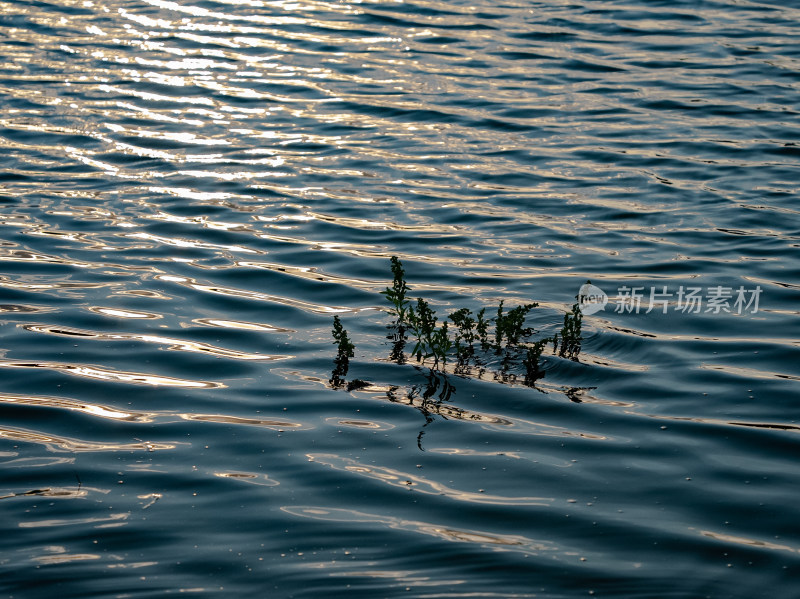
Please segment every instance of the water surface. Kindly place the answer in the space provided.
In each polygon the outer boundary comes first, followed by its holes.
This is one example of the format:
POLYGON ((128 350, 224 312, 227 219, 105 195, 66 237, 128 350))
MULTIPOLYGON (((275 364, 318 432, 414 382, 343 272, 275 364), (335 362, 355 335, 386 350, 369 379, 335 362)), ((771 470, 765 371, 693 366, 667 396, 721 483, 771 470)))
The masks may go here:
POLYGON ((800 561, 798 492, 800 344, 797 182, 800 178, 800 10, 790 4, 728 0, 701 2, 360 2, 57 0, 0 3, 0 585, 8 597, 157 597, 182 593, 213 597, 609 597, 624 598, 797 596, 800 561), (428 298, 441 316, 460 308, 539 301, 528 322, 544 336, 555 334, 581 285, 589 279, 611 297, 605 309, 586 317, 577 361, 544 352, 544 377, 527 387, 518 368, 496 377, 498 363, 460 375, 392 361, 384 290, 393 254, 402 259, 413 294, 428 298), (331 388, 333 314, 339 315, 357 347, 346 378, 370 383, 354 392, 331 388), (700 310, 682 310, 681 290, 700 289, 700 310), (623 310, 626 289, 642 288, 641 309, 623 310), (723 310, 708 303, 716 288, 730 294, 723 310), (759 307, 734 306, 740 287, 759 307))

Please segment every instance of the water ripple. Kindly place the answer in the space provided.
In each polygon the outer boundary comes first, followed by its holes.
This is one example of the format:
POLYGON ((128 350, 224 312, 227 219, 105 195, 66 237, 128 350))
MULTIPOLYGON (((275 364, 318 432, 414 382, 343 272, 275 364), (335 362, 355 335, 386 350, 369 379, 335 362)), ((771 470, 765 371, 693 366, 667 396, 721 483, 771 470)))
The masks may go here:
POLYGON ((169 594, 316 596, 648 597, 797 595, 796 434, 798 430, 798 147, 800 11, 792 5, 718 0, 700 3, 534 2, 255 0, 55 0, 43 3, 0 2, 0 420, 0 572, 9 595, 95 597, 169 594), (459 308, 539 301, 528 321, 541 337, 557 334, 580 286, 590 280, 610 297, 604 310, 584 317, 581 352, 575 360, 544 351, 544 378, 525 382, 519 365, 502 370, 502 356, 488 356, 482 368, 440 370, 394 359, 385 298, 391 255, 403 260, 412 298, 425 297, 441 318, 459 308), (758 311, 681 310, 681 289, 761 289, 758 311), (331 389, 331 316, 339 315, 356 347, 343 389, 331 389), (643 291, 641 311, 620 309, 625 288, 643 291), (645 306, 653 289, 671 293, 662 310, 645 306))

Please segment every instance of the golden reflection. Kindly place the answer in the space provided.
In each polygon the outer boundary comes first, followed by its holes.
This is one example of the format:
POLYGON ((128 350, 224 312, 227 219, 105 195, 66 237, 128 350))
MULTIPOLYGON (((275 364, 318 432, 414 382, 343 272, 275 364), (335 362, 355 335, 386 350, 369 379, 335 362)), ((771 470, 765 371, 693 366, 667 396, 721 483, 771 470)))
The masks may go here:
MULTIPOLYGON (((89 250, 113 250, 117 248, 103 241, 101 233, 81 233, 73 231, 59 230, 48 225, 36 222, 20 224, 20 229, 26 229, 26 234, 35 237, 46 237, 75 242, 83 244, 89 250)), ((24 250, 10 250, 4 257, 4 261, 26 262, 30 261, 69 265, 81 268, 92 269, 115 268, 125 272, 129 270, 143 270, 143 267, 125 266, 111 263, 95 262, 88 262, 66 257, 37 254, 24 250)), ((110 224, 120 227, 130 227, 135 225, 128 222, 112 221, 110 224)))
POLYGON ((723 426, 733 426, 791 432, 800 432, 800 425, 779 423, 761 422, 729 421, 720 419, 699 417, 688 417, 648 414, 641 414, 630 410, 629 414, 644 415, 650 418, 682 422, 693 422, 723 426))
POLYGON ((161 319, 163 315, 149 312, 143 312, 95 306, 91 306, 86 308, 88 310, 95 313, 116 318, 133 319, 161 319))
POLYGON ((628 372, 645 372, 651 368, 646 365, 611 359, 606 356, 600 357, 584 352, 580 356, 581 362, 588 365, 594 365, 622 370, 628 372))
POLYGON ((328 283, 335 283, 372 291, 379 289, 385 286, 385 282, 373 282, 368 280, 321 273, 314 267, 301 267, 265 262, 241 261, 236 261, 235 264, 238 267, 263 269, 286 274, 309 280, 328 283))
POLYGON ((135 226, 128 219, 127 215, 119 215, 104 207, 98 206, 83 206, 76 203, 78 201, 85 201, 88 195, 99 202, 103 200, 103 197, 96 194, 76 195, 71 195, 67 193, 51 192, 55 195, 61 195, 69 201, 68 207, 60 206, 57 209, 47 210, 46 213, 54 216, 62 216, 71 217, 83 221, 100 221, 105 222, 111 226, 126 227, 135 226))
POLYGON ((104 523, 114 522, 117 523, 122 520, 127 520, 130 515, 129 513, 117 513, 104 517, 93 517, 69 519, 55 519, 25 522, 19 522, 18 525, 21 528, 49 528, 63 526, 104 523))
MULTIPOLYGON (((183 105, 188 105, 197 104, 209 106, 214 106, 214 102, 210 99, 206 97, 170 96, 146 92, 129 87, 123 88, 112 86, 106 84, 102 84, 96 87, 98 90, 112 94, 117 97, 122 96, 134 96, 146 101, 169 102, 177 103, 183 105)), ((115 132, 126 130, 125 128, 119 125, 107 123, 105 127, 115 132)))
POLYGON ((263 239, 280 243, 287 243, 305 246, 310 250, 315 251, 328 251, 368 258, 390 258, 392 254, 382 249, 378 246, 363 244, 340 242, 318 241, 301 238, 290 237, 266 233, 262 233, 257 236, 263 239))
MULTIPOLYGON (((186 125, 199 126, 203 126, 203 121, 197 119, 177 118, 153 111, 144 106, 139 106, 129 102, 116 102, 117 108, 133 112, 142 117, 153 121, 157 121, 173 123, 181 123, 186 125)), ((166 84, 181 85, 183 84, 174 80, 181 78, 170 78, 171 80, 166 84)), ((215 157, 220 156, 216 153, 215 157)))
POLYGON ((716 364, 701 363, 698 367, 702 369, 719 371, 746 378, 767 379, 772 378, 776 378, 800 381, 800 376, 784 373, 772 372, 737 366, 732 366, 716 364))
POLYGON ((20 304, 0 304, 0 313, 6 312, 21 313, 44 313, 57 311, 57 309, 53 307, 36 306, 20 304))
POLYGON ((294 329, 284 328, 271 325, 249 322, 207 318, 202 318, 191 321, 199 324, 212 327, 216 327, 259 331, 268 332, 289 333, 296 332, 294 329))
MULTIPOLYGON (((70 464, 75 464, 75 457, 61 457, 50 456, 46 457, 26 457, 9 460, 1 463, 4 468, 22 468, 26 469, 40 467, 49 467, 57 465, 70 464)), ((0 457, 14 457, 20 455, 16 452, 0 452, 0 457)))
MULTIPOLYGON (((109 249, 108 246, 97 245, 90 240, 88 235, 81 233, 67 231, 53 230, 46 229, 36 226, 29 228, 28 234, 32 236, 53 237, 62 240, 74 241, 83 243, 89 246, 89 249, 109 249)), ((49 260, 54 262, 56 260, 49 260)))
POLYGON ((137 23, 145 27, 149 27, 167 29, 173 29, 173 22, 163 19, 154 19, 145 15, 130 12, 123 8, 119 8, 118 11, 121 16, 137 23))
POLYGON ((737 536, 721 533, 704 530, 700 530, 699 533, 704 536, 728 543, 732 543, 758 548, 796 553, 800 553, 800 549, 787 545, 774 543, 766 541, 737 536))
MULTIPOLYGON (((571 238, 574 234, 577 223, 574 219, 563 217, 557 217, 547 214, 532 212, 522 212, 514 208, 495 205, 484 202, 478 203, 462 202, 451 206, 465 213, 475 216, 506 219, 510 222, 527 225, 549 231, 552 236, 560 232, 565 238, 571 238)), ((480 184, 474 185, 479 188, 483 186, 480 184)))
POLYGON ((108 451, 150 451, 175 449, 178 444, 158 443, 148 443, 144 442, 123 444, 117 443, 98 443, 50 435, 30 430, 14 428, 0 428, 0 437, 16 441, 41 444, 53 452, 85 452, 108 451))
POLYGON ((0 499, 7 499, 16 497, 37 496, 53 498, 80 498, 88 496, 89 491, 108 493, 107 490, 84 487, 74 489, 64 488, 51 488, 35 489, 19 493, 13 493, 0 496, 0 499))
MULTIPOLYGON (((2 250, 2 259, 6 262, 28 262, 45 263, 64 264, 79 267, 87 267, 96 266, 96 264, 89 263, 74 259, 65 258, 38 253, 27 250, 12 250, 2 250)), ((34 234, 58 236, 63 236, 67 234, 56 232, 45 231, 38 229, 38 225, 31 227, 35 229, 34 234)))
POLYGON ((272 419, 257 419, 223 415, 196 414, 185 413, 177 415, 184 420, 212 422, 226 424, 248 425, 259 426, 275 429, 279 431, 289 428, 299 430, 305 430, 311 427, 303 424, 287 421, 272 419))
MULTIPOLYGON (((110 569, 117 569, 115 568, 128 569, 126 568, 135 569, 154 566, 160 562, 150 561, 143 561, 141 562, 117 563, 112 564, 108 564, 106 567, 110 569)), ((200 589, 180 589, 179 593, 180 592, 202 592, 207 589, 198 588, 200 589)))
POLYGON ((195 278, 167 275, 156 275, 156 279, 180 284, 203 292, 277 303, 316 313, 329 314, 337 314, 372 310, 372 308, 353 308, 341 306, 327 306, 308 302, 297 299, 279 296, 242 289, 201 284, 195 278))
POLYGON ((149 299, 154 299, 169 300, 173 299, 172 297, 155 291, 142 289, 134 289, 130 290, 123 290, 115 291, 112 295, 130 295, 138 297, 145 297, 149 299))
MULTIPOLYGON (((304 105, 337 102, 338 98, 333 97, 313 98, 307 96, 303 97, 295 97, 274 93, 257 91, 249 87, 240 87, 226 84, 216 80, 197 78, 194 82, 196 86, 212 90, 217 94, 233 98, 241 98, 280 103, 284 105, 300 104, 304 105)), ((329 96, 329 92, 320 86, 308 81, 298 79, 290 80, 270 80, 261 78, 259 83, 276 83, 282 86, 290 85, 315 91, 322 95, 329 96)), ((295 176, 294 173, 284 173, 283 176, 295 176)), ((245 80, 247 84, 251 80, 245 80)), ((329 143, 332 138, 328 138, 329 143)))
POLYGON ((768 429, 784 431, 800 431, 800 426, 792 424, 768 423, 759 423, 737 422, 728 422, 727 424, 746 427, 768 429))
POLYGON ((128 333, 103 333, 59 326, 37 325, 21 325, 24 329, 36 332, 65 336, 88 338, 105 341, 112 340, 134 340, 149 343, 167 345, 169 350, 191 352, 209 354, 221 357, 242 360, 275 361, 286 359, 289 357, 263 354, 253 354, 230 349, 226 349, 199 342, 193 342, 172 338, 153 335, 143 335, 128 333))
POLYGON ((166 386, 192 388, 225 388, 225 384, 208 381, 198 381, 132 372, 118 371, 100 367, 48 362, 29 362, 0 360, 0 368, 22 368, 55 370, 67 374, 108 381, 155 386, 166 386))
POLYGON ((87 289, 100 289, 106 287, 111 287, 117 284, 112 282, 104 283, 60 282, 37 283, 32 282, 36 278, 28 276, 29 282, 25 282, 22 276, 19 281, 5 276, 0 276, 0 287, 4 287, 14 289, 22 289, 28 291, 58 291, 63 294, 68 294, 72 291, 87 289))
MULTIPOLYGON (((244 21, 248 23, 255 23, 271 25, 304 25, 308 23, 310 19, 282 16, 274 16, 256 15, 252 14, 242 15, 212 11, 208 9, 192 5, 184 5, 168 0, 145 0, 148 4, 174 12, 183 13, 199 17, 206 17, 210 19, 219 20, 225 23, 232 21, 244 21)), ((212 38, 216 44, 216 38, 212 38)))
POLYGON ((162 494, 158 493, 152 493, 148 494, 138 495, 137 498, 146 500, 150 500, 144 505, 143 504, 142 510, 147 509, 157 502, 158 500, 162 498, 162 494))
MULTIPOLYGON (((243 196, 226 192, 204 192, 188 188, 168 187, 161 187, 151 186, 147 190, 154 193, 202 201, 212 201, 216 200, 220 201, 229 200, 234 198, 247 199, 253 199, 248 196, 243 196)), ((165 220, 192 224, 209 222, 207 216, 193 217, 180 217, 166 213, 147 203, 146 205, 156 210, 156 215, 150 217, 158 219, 161 214, 165 220)), ((245 225, 239 225, 249 230, 251 229, 245 225)))
POLYGON ((425 450, 429 453, 437 453, 447 455, 464 456, 495 457, 509 457, 515 459, 526 459, 517 452, 483 451, 466 448, 460 448, 454 447, 452 448, 442 447, 432 448, 425 450))
POLYGON ((191 170, 181 170, 176 174, 195 178, 211 178, 223 181, 229 181, 246 180, 268 176, 285 177, 293 175, 291 173, 278 171, 266 171, 252 172, 248 171, 230 172, 191 170))
POLYGON ((372 230, 370 229, 415 232, 422 232, 446 234, 462 234, 468 232, 468 228, 463 226, 445 225, 433 222, 417 225, 404 225, 388 221, 378 221, 329 215, 309 211, 305 213, 310 218, 335 224, 340 226, 362 230, 372 230))
POLYGON ((90 157, 88 151, 86 150, 70 147, 65 147, 64 151, 67 156, 79 162, 102 171, 113 176, 117 175, 120 169, 117 167, 112 165, 90 157))
POLYGON ((336 417, 330 417, 325 420, 328 424, 335 426, 340 426, 363 429, 376 430, 390 430, 396 427, 395 425, 383 422, 351 419, 344 419, 336 417))
POLYGON ((353 459, 340 457, 334 454, 319 454, 307 454, 309 461, 319 463, 344 472, 348 472, 376 480, 394 486, 411 489, 418 492, 435 495, 443 495, 455 500, 473 503, 499 505, 532 505, 548 507, 555 498, 537 497, 512 497, 463 491, 449 487, 441 483, 426 479, 420 475, 407 473, 385 467, 365 465, 353 459))
MULTIPOLYGON (((170 162, 180 162, 180 156, 170 152, 153 148, 149 148, 113 140, 109 137, 102 140, 112 146, 114 150, 123 154, 129 154, 137 156, 163 160, 170 162)), ((123 175, 121 172, 116 175, 122 178, 133 178, 138 179, 142 176, 148 176, 154 178, 159 178, 165 175, 156 171, 151 171, 140 175, 123 175)))
MULTIPOLYGON (((155 214, 147 216, 148 219, 192 225, 198 225, 205 228, 216 230, 253 233, 257 232, 250 225, 236 222, 229 223, 211 220, 206 215, 187 217, 174 215, 161 211, 155 214)), ((219 199, 221 198, 205 197, 196 199, 219 199)), ((196 195, 209 196, 213 194, 202 194, 196 193, 192 195, 196 195)), ((253 253, 261 253, 254 250, 253 253)))
POLYGON ((183 239, 171 238, 163 236, 158 236, 142 232, 125 234, 122 236, 134 239, 140 239, 152 241, 159 245, 166 245, 175 247, 220 250, 245 253, 261 253, 263 252, 241 246, 235 246, 209 243, 183 239))
POLYGON ((57 397, 37 396, 28 396, 16 394, 8 394, 0 393, 0 403, 9 403, 40 407, 63 409, 85 413, 90 415, 113 420, 121 420, 133 422, 153 422, 154 413, 132 412, 120 411, 110 407, 97 404, 86 403, 57 397))
POLYGON ((227 478, 234 479, 251 484, 269 487, 279 486, 279 482, 269 478, 267 475, 244 472, 214 472, 214 475, 221 478, 227 478))
POLYGON ((32 558, 36 562, 47 565, 69 563, 79 561, 96 560, 101 558, 101 556, 97 554, 56 554, 58 555, 43 556, 39 556, 32 558))
MULTIPOLYGON (((202 155, 194 154, 185 156, 184 162, 189 163, 209 163, 217 165, 226 164, 248 165, 261 167, 268 166, 276 167, 285 164, 286 160, 279 156, 270 155, 270 157, 246 159, 238 158, 239 159, 227 158, 219 154, 204 154, 202 155)), ((239 194, 227 194, 233 197, 254 199, 254 196, 247 196, 239 194)), ((252 150, 247 153, 253 153, 252 150)))
POLYGON ((556 546, 545 542, 536 541, 520 535, 507 535, 441 526, 421 521, 406 520, 399 518, 347 509, 318 507, 314 506, 282 506, 280 510, 295 516, 333 522, 338 522, 379 524, 391 529, 410 531, 436 537, 447 541, 477 544, 494 549, 520 551, 525 553, 534 554, 545 551, 556 551, 556 546))

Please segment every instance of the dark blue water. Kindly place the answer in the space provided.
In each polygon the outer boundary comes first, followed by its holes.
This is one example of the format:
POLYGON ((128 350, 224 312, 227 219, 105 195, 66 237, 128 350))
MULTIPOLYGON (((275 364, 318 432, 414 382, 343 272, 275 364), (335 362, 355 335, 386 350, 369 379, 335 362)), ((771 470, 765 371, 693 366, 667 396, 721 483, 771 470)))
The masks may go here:
POLYGON ((800 251, 800 9, 790 1, 389 2, 56 0, 0 3, 0 590, 3 597, 424 597, 791 598, 800 596, 800 251), (610 297, 604 309, 584 316, 580 354, 573 360, 545 349, 541 377, 524 385, 524 371, 488 357, 483 371, 392 360, 385 299, 393 254, 402 260, 413 296, 427 297, 441 318, 455 309, 539 301, 528 320, 541 337, 555 334, 587 278, 610 297), (333 314, 339 315, 356 347, 346 379, 366 382, 351 391, 331 386, 333 314))

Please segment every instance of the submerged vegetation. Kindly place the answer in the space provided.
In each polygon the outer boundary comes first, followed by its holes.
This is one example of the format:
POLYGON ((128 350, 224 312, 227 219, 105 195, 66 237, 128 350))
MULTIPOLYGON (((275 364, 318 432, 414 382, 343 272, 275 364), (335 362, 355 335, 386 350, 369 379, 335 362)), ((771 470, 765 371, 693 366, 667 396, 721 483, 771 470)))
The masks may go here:
POLYGON ((560 340, 557 333, 553 338, 554 350, 554 354, 557 350, 559 356, 575 360, 580 352, 581 332, 581 325, 582 317, 579 304, 577 303, 572 306, 572 311, 565 314, 560 340))
POLYGON ((334 361, 335 366, 329 382, 333 388, 338 388, 342 387, 346 384, 344 378, 347 374, 349 369, 349 358, 354 356, 354 351, 355 347, 350 340, 338 316, 334 316, 333 328, 332 333, 334 339, 334 343, 337 344, 337 355, 334 361))
POLYGON ((406 298, 406 293, 408 289, 405 279, 405 272, 399 259, 395 255, 391 259, 391 270, 393 274, 393 284, 391 288, 387 288, 381 292, 394 307, 389 311, 394 314, 398 322, 405 322, 409 302, 406 298))
MULTIPOLYGON (((518 378, 512 369, 520 366, 524 371, 524 384, 531 386, 546 374, 541 363, 545 348, 552 343, 554 355, 577 362, 581 347, 581 332, 582 316, 578 302, 565 316, 560 333, 534 341, 528 339, 537 331, 525 326, 528 315, 539 304, 533 303, 520 305, 506 311, 503 300, 498 306, 494 317, 486 318, 487 308, 481 308, 475 315, 469 308, 461 308, 443 319, 441 323, 427 300, 420 297, 414 302, 408 299, 409 288, 401 261, 395 256, 391 257, 392 285, 381 292, 392 306, 388 310, 395 320, 388 327, 394 332, 387 337, 394 341, 389 358, 400 365, 406 363, 405 346, 409 339, 414 344, 410 356, 420 363, 429 365, 432 371, 445 376, 448 360, 455 361, 454 373, 468 376, 474 367, 482 375, 488 368, 494 373, 495 379, 511 383, 518 378)), ((335 388, 352 387, 344 381, 354 348, 338 316, 334 316, 333 335, 338 351, 330 383, 335 388)))

